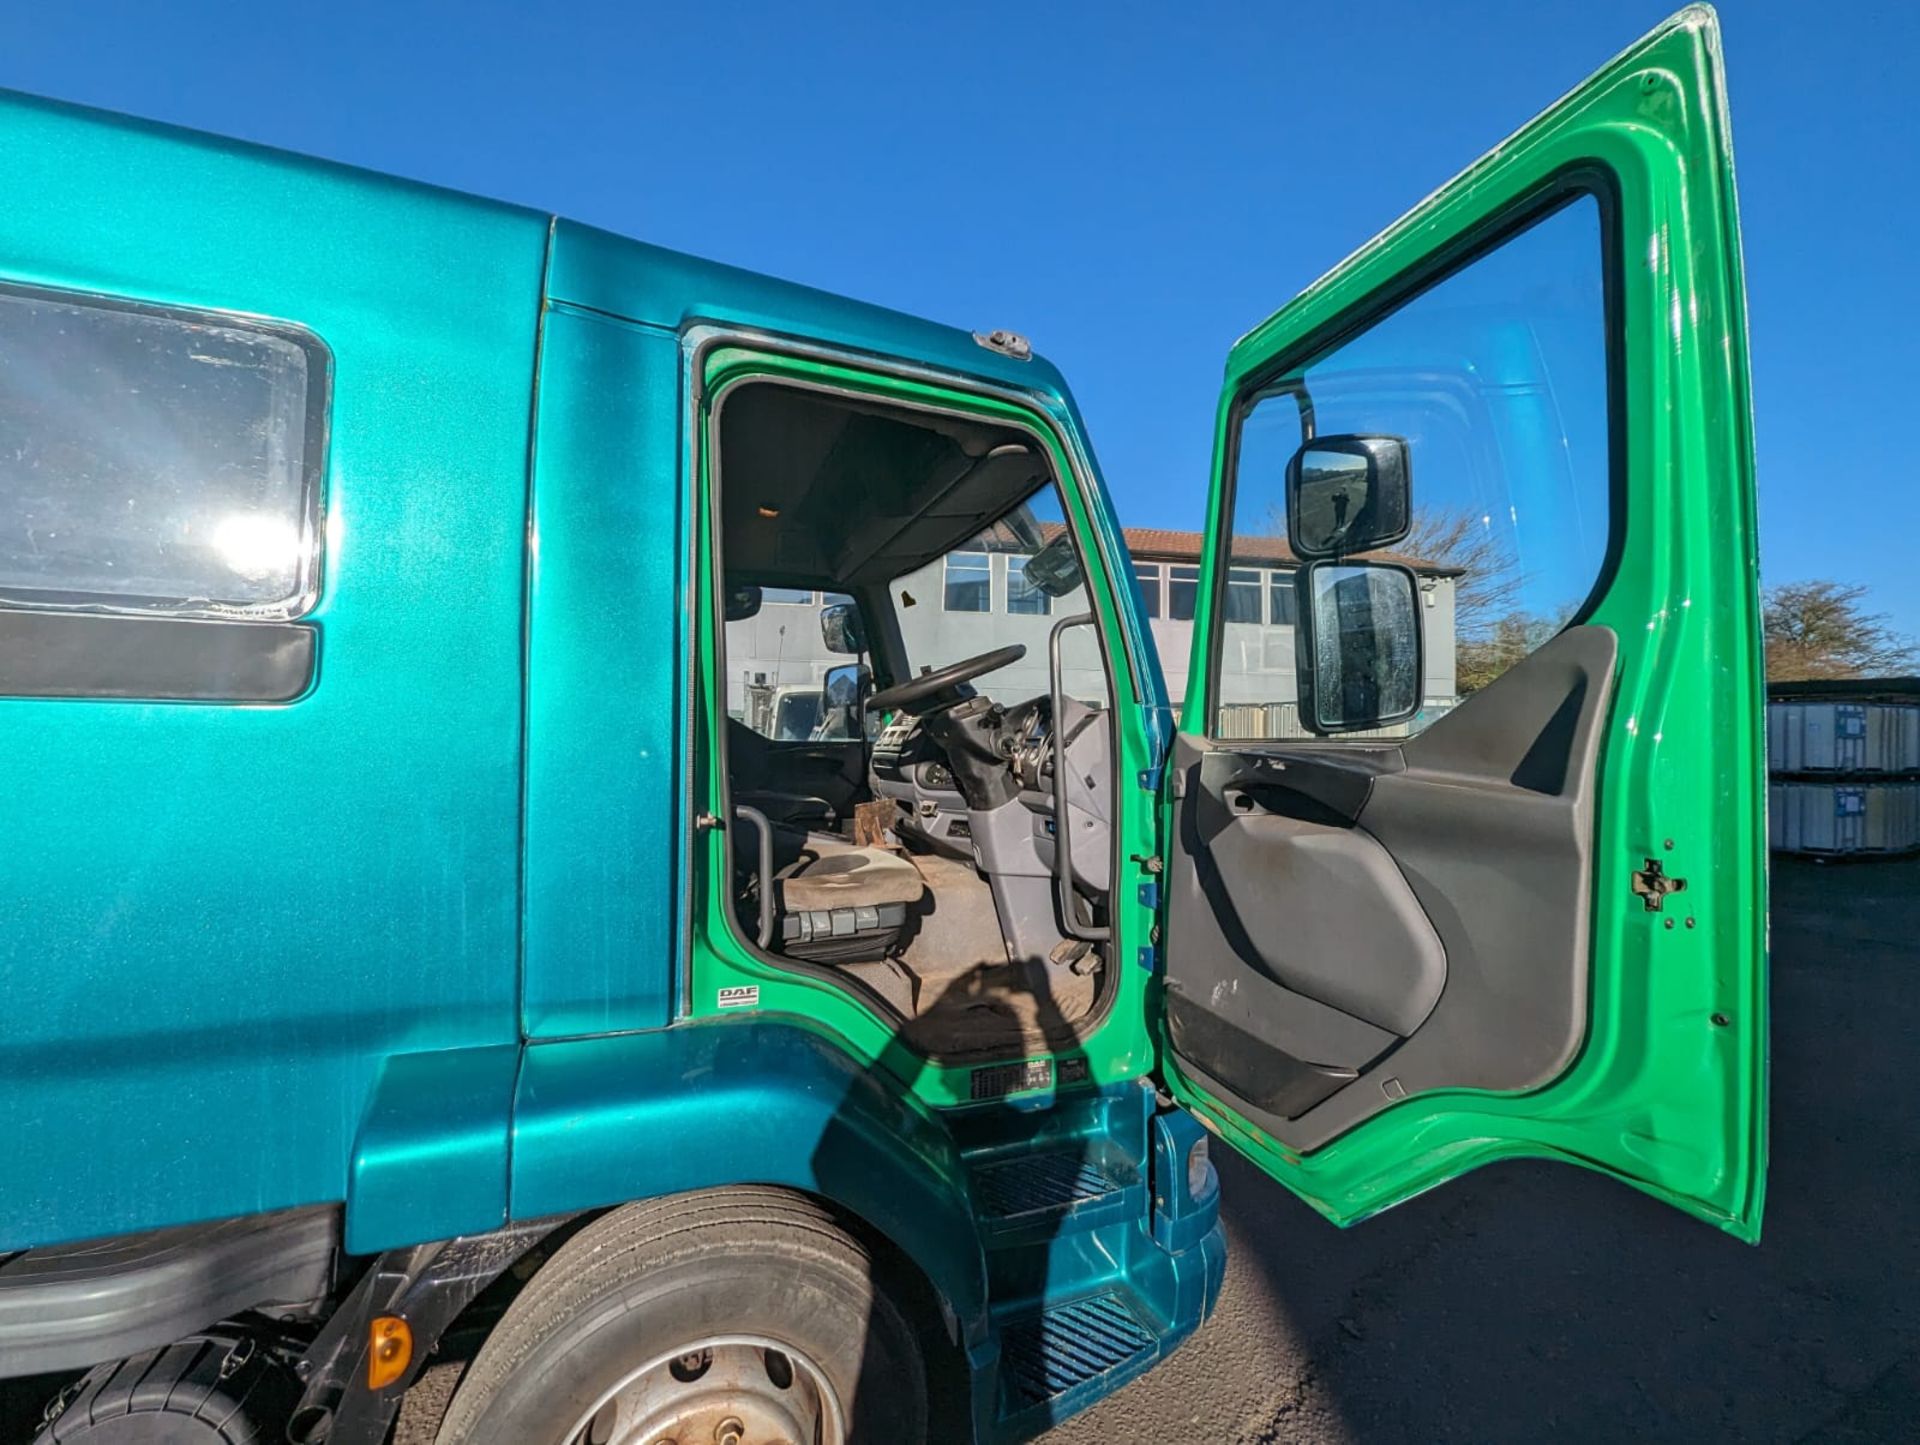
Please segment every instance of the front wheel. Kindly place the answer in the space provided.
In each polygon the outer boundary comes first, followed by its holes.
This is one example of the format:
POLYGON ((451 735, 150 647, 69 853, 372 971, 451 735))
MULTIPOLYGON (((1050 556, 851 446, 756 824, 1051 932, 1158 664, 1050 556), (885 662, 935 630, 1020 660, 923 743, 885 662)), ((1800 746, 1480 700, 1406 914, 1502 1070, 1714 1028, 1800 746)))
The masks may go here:
POLYGON ((822 1208, 802 1195, 743 1187, 626 1206, 595 1222, 566 1244, 533 1278, 483 1345, 455 1395, 438 1435, 440 1445, 690 1445, 843 1445, 868 1440, 911 1445, 927 1438, 926 1366, 908 1321, 879 1285, 872 1256, 822 1208))

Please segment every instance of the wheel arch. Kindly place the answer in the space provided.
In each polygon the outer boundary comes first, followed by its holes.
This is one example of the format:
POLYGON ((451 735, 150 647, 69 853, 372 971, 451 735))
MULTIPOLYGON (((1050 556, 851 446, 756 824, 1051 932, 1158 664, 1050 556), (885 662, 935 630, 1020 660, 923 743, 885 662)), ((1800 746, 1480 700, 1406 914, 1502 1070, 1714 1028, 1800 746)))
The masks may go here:
POLYGON ((986 1268, 960 1157, 950 1133, 883 1069, 864 1067, 833 1041, 794 1022, 757 1016, 680 1025, 660 1031, 541 1044, 527 1048, 515 1102, 509 1193, 511 1219, 527 1220, 732 1185, 782 1187, 823 1201, 913 1267, 936 1295, 958 1344, 972 1353, 988 1336, 986 1268))

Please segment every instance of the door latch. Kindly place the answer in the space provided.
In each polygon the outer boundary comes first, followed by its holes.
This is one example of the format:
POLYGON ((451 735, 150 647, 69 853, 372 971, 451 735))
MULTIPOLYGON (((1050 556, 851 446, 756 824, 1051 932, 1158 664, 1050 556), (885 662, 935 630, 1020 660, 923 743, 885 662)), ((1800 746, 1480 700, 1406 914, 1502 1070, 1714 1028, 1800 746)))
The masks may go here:
POLYGON ((1667 895, 1687 889, 1687 879, 1666 875, 1662 861, 1656 858, 1646 858, 1644 869, 1633 872, 1631 876, 1631 891, 1642 899, 1647 912, 1661 912, 1667 895))

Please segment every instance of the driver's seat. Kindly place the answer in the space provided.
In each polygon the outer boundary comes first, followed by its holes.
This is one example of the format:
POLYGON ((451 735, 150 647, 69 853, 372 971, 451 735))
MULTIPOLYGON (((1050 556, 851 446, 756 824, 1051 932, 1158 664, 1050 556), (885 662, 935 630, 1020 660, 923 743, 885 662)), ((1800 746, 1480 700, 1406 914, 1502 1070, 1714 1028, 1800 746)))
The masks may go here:
POLYGON ((851 963, 882 960, 897 946, 912 908, 920 903, 927 889, 919 870, 907 856, 888 848, 856 846, 837 834, 804 831, 775 824, 772 830, 775 925, 774 947, 782 953, 819 962, 851 963))

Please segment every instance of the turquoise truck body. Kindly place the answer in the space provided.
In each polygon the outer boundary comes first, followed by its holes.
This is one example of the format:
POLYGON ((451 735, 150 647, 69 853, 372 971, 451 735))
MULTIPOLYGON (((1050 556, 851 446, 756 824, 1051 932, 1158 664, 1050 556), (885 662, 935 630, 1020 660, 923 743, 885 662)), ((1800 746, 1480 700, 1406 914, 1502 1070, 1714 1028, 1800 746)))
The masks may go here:
MULTIPOLYGON (((17 203, 0 212, 0 292, 46 303, 93 297, 194 326, 223 316, 303 347, 319 430, 311 577, 292 602, 265 611, 46 606, 0 597, 0 813, 8 843, 0 890, 0 1376, 61 1371, 153 1346, 151 1334, 35 1340, 9 1281, 75 1243, 320 1212, 360 1329, 378 1280, 419 1281, 442 1244, 506 1239, 494 1274, 556 1223, 693 1191, 769 1185, 824 1201, 927 1285, 966 1382, 963 1436, 1030 1435, 1146 1369, 1198 1326, 1218 1295, 1226 1258, 1204 1126, 1344 1224, 1493 1158, 1540 1154, 1599 1167, 1748 1239, 1757 1237, 1765 1152, 1764 855, 1749 783, 1759 775, 1751 479, 1738 256, 1713 20, 1687 11, 1235 347, 1223 398, 1189 696, 1177 726, 1120 525, 1066 382, 1017 339, 953 329, 510 206, 238 143, 0 94, 0 168, 17 203), (1332 1069, 1378 1096, 1329 1136, 1296 1139, 1219 1056, 1196 1068, 1165 1013, 1194 945, 1172 935, 1193 801, 1232 745, 1210 736, 1209 649, 1228 565, 1235 428, 1274 375, 1537 218, 1584 186, 1605 219, 1615 510, 1607 563, 1560 650, 1587 671, 1526 758, 1481 793, 1562 793, 1527 769, 1564 732, 1580 787, 1566 886, 1579 988, 1564 1057, 1520 1084, 1490 1066, 1416 1085, 1332 1069), (878 1015, 733 939, 708 759, 716 585, 708 545, 710 363, 945 407, 973 406, 1040 439, 1060 486, 1110 677, 1118 789, 1107 995, 1071 1049, 958 1065, 913 1054, 878 1015), (1648 274, 1621 262, 1691 234, 1688 267, 1648 274), (201 671, 183 693, 129 682, 189 655, 201 671), (1078 1163, 1029 1210, 1019 1186, 1062 1157, 1078 1163), (1659 330, 1685 300, 1700 328, 1671 343, 1659 330)), ((1559 447, 1530 330, 1469 332, 1458 365, 1488 382, 1493 452, 1559 447)), ((300 1375, 345 1440, 374 1439, 415 1374, 364 1389, 350 1350, 300 1375)), ((1495 688, 1434 726, 1462 736, 1497 707, 1495 688)), ((1546 515, 1572 474, 1533 472, 1526 506, 1546 515)), ((317 1349, 338 1349, 339 1298, 312 1315, 317 1349)), ((1284 766, 1348 768, 1338 743, 1284 766)), ((0 397, 54 405, 10 372, 0 397)), ((1497 817, 1502 870, 1524 867, 1497 817)))

